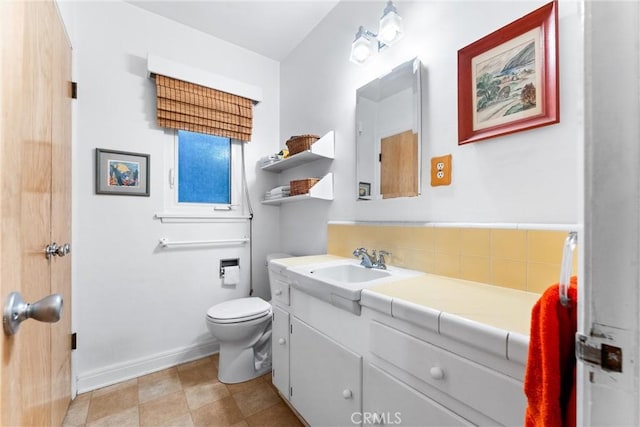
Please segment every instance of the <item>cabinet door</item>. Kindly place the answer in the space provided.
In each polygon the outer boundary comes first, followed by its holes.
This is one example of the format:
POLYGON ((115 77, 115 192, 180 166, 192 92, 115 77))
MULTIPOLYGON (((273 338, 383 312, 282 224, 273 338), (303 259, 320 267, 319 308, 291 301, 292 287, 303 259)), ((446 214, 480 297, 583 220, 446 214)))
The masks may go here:
POLYGON ((365 425, 369 424, 380 425, 429 426, 473 426, 469 422, 423 394, 403 383, 373 365, 369 364, 364 370, 363 407, 362 421, 365 425))
POLYGON ((418 153, 419 155, 417 134, 410 130, 381 139, 381 152, 380 157, 381 165, 380 169, 381 179, 381 184, 380 192, 383 198, 409 197, 418 195, 418 184, 419 180, 418 165, 418 153))
POLYGON ((290 349, 289 340, 290 320, 289 313, 274 305, 273 310, 272 341, 272 382, 285 398, 290 398, 289 387, 289 353, 290 349))
POLYGON ((291 349, 291 401, 296 409, 311 426, 359 425, 362 396, 361 390, 362 378, 362 358, 318 331, 292 316, 291 349))

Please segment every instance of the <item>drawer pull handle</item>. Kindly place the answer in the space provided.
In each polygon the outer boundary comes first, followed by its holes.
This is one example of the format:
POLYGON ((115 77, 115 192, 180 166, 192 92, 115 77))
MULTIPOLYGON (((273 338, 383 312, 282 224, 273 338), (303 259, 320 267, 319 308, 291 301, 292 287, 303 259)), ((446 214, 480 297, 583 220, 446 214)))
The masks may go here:
POLYGON ((278 344, 281 345, 285 345, 286 341, 284 338, 279 338, 278 340, 278 344))
POLYGON ((347 389, 345 389, 344 391, 343 389, 342 395, 344 399, 350 399, 352 396, 353 395, 351 390, 347 389))
POLYGON ((440 380, 444 378, 445 375, 443 369, 439 367, 432 367, 429 372, 431 377, 436 380, 440 380))
POLYGON ((279 289, 275 291, 275 295, 279 296, 282 295, 282 290, 279 289))

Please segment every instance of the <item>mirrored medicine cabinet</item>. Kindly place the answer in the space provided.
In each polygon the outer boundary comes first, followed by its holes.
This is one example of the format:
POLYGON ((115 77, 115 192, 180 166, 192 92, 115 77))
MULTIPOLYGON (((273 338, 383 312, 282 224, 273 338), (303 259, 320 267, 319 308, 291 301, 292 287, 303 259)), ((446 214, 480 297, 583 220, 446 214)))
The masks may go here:
POLYGON ((421 171, 421 62, 416 58, 399 65, 390 72, 357 89, 356 96, 356 154, 357 200, 374 200, 416 196, 420 195, 421 171))

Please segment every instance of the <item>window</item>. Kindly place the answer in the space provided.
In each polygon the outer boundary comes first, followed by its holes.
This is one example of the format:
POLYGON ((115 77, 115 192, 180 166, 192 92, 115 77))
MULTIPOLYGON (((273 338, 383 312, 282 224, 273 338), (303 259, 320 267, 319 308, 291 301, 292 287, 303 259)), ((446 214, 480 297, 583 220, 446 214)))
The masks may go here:
POLYGON ((178 135, 177 160, 177 203, 219 204, 231 205, 231 138, 222 137, 179 130, 178 135))
POLYGON ((167 169, 169 173, 169 185, 165 186, 165 211, 155 214, 165 222, 182 222, 186 217, 188 222, 202 220, 243 216, 243 208, 242 148, 243 142, 230 138, 179 130, 175 134, 173 147, 167 146, 167 169))

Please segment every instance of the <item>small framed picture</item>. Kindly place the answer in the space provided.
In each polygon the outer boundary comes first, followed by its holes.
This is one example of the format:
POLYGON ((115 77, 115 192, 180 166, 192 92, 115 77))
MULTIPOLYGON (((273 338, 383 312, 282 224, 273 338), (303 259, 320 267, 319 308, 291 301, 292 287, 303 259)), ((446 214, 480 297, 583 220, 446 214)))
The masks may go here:
POLYGON ((359 198, 367 198, 371 196, 371 184, 366 182, 359 182, 359 188, 358 192, 359 198))
POLYGON ((96 194, 140 196, 150 196, 149 176, 150 162, 150 154, 145 154, 119 151, 96 148, 96 194))

